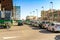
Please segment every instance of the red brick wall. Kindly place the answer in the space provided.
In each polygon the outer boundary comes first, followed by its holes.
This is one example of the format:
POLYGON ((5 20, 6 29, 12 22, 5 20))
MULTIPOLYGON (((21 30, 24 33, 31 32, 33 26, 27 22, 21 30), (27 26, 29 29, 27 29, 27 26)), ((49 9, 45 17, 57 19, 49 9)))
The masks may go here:
POLYGON ((1 0, 1 6, 3 11, 3 8, 5 8, 5 10, 12 10, 13 9, 13 5, 12 0, 1 0))

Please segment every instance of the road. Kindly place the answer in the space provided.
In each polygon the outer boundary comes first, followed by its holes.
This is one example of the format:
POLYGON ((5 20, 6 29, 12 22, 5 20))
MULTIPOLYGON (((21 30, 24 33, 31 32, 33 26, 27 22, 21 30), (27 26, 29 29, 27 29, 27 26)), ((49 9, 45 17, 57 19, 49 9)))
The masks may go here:
POLYGON ((54 38, 58 38, 55 36, 60 35, 60 33, 54 33, 50 32, 45 29, 39 29, 35 27, 32 27, 28 25, 25 25, 21 26, 12 26, 9 30, 5 29, 0 29, 0 40, 57 40, 54 38))

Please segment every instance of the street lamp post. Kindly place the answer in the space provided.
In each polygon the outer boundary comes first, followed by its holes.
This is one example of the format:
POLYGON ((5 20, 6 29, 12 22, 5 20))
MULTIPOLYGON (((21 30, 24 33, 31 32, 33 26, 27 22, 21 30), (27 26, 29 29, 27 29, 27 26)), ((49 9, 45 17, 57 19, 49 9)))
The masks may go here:
POLYGON ((36 9, 37 15, 37 20, 38 18, 38 9, 36 9))
MULTIPOLYGON (((52 7, 51 9, 53 9, 53 2, 50 2, 52 7)), ((52 12, 54 11, 52 10, 51 10, 52 12)))
MULTIPOLYGON (((43 16, 44 14, 45 16, 44 11, 44 7, 42 5, 43 16)), ((44 20, 44 16, 43 17, 42 19, 44 20)))
POLYGON ((53 8, 53 2, 50 2, 52 7, 51 9, 52 15, 52 22, 54 19, 53 8))
POLYGON ((44 7, 42 5, 42 10, 44 10, 44 7))
POLYGON ((35 12, 36 11, 33 11, 33 16, 35 12))
POLYGON ((30 17, 32 13, 33 12, 30 12, 30 17))

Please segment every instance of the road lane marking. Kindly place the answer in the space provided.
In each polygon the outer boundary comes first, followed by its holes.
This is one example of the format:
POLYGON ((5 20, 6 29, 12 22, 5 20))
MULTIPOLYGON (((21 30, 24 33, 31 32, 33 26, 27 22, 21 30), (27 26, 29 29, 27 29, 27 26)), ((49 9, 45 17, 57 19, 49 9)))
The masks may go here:
POLYGON ((11 39, 19 37, 17 36, 13 36, 9 37, 3 37, 3 39, 11 39))

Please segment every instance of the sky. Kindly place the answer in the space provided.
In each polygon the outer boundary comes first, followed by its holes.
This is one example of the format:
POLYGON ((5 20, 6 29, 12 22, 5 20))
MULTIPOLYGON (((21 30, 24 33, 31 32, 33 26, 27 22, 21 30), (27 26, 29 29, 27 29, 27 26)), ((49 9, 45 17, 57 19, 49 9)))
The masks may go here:
POLYGON ((35 16, 41 17, 41 10, 43 10, 42 7, 43 5, 45 11, 46 10, 51 9, 52 6, 50 2, 52 1, 53 3, 53 9, 60 9, 60 0, 13 0, 14 4, 14 5, 21 6, 21 19, 25 19, 27 15, 28 16, 29 15, 30 16, 34 15, 35 16), (38 16, 37 13, 36 8, 37 10, 38 8, 38 16), (33 13, 33 11, 34 11, 34 12, 33 13))

